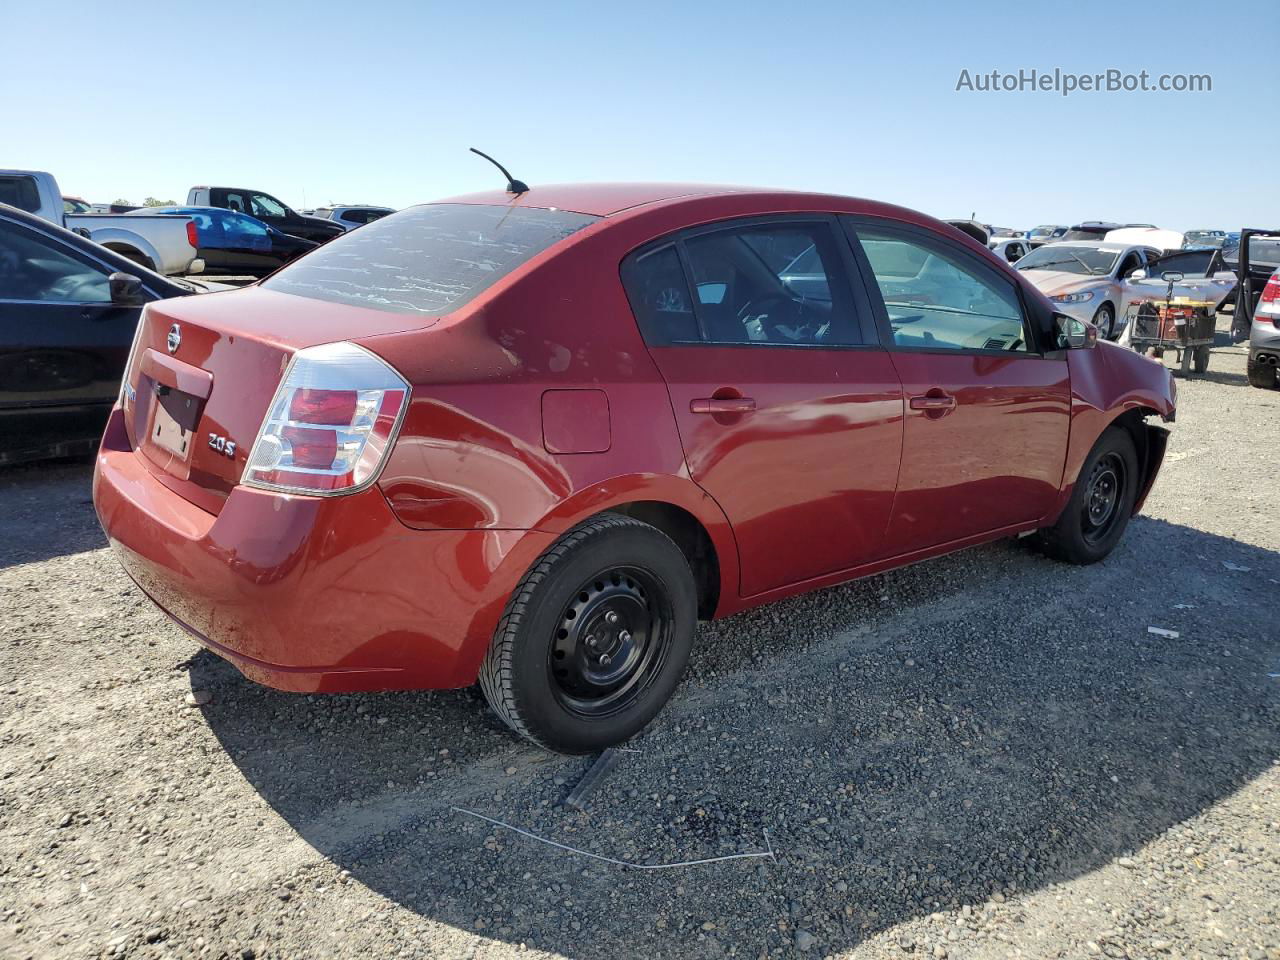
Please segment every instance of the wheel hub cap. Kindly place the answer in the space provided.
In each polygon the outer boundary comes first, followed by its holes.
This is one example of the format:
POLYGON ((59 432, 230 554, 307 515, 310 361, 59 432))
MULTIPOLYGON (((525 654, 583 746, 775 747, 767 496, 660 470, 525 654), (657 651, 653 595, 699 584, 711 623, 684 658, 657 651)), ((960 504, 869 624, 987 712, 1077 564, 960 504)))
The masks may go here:
POLYGON ((636 572, 617 570, 600 575, 583 585, 564 610, 551 651, 550 666, 553 683, 561 702, 578 713, 596 714, 613 710, 650 674, 665 642, 666 621, 653 582, 636 572))

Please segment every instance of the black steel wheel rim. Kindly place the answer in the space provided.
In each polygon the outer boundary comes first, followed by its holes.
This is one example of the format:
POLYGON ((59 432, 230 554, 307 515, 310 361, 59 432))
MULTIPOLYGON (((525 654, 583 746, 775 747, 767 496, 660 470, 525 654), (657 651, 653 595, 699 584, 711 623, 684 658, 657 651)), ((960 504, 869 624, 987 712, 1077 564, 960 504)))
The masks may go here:
POLYGON ((599 718, 625 711, 650 686, 665 664, 675 626, 674 607, 660 578, 648 570, 631 566, 617 566, 602 571, 582 584, 564 608, 549 651, 548 669, 555 698, 565 709, 582 717, 599 718))
POLYGON ((1120 502, 1125 488, 1126 470, 1124 460, 1119 454, 1112 452, 1101 457, 1094 466, 1087 481, 1082 512, 1083 534, 1086 541, 1094 543, 1105 538, 1115 525, 1120 515, 1120 502))

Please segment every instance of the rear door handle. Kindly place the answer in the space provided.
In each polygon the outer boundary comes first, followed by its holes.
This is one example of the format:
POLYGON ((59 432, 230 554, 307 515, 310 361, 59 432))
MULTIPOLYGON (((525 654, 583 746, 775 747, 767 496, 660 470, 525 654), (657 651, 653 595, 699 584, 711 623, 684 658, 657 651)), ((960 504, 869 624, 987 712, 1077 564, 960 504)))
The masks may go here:
POLYGON ((910 408, 914 410, 931 411, 948 411, 954 409, 957 404, 955 397, 939 391, 932 391, 928 394, 910 397, 910 408))
POLYGON ((756 407, 754 399, 745 397, 731 398, 718 398, 717 397, 692 399, 689 406, 690 412, 696 414, 740 414, 754 411, 756 407))

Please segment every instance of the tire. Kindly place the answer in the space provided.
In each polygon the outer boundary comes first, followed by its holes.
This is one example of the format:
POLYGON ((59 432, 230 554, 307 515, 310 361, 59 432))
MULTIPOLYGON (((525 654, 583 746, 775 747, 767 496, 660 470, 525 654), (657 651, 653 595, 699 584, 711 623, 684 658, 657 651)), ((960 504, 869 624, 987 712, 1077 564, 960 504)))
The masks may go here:
POLYGON ((152 260, 144 254, 132 248, 128 248, 115 251, 130 261, 152 272, 156 272, 156 267, 152 260))
POLYGON ((1103 303, 1093 315, 1092 323, 1099 328, 1101 339, 1109 340, 1113 337, 1115 324, 1115 312, 1110 303, 1103 303))
POLYGON ((547 750, 575 754, 595 752, 633 737, 653 719, 669 699, 686 667, 697 621, 697 590, 686 558, 673 541, 656 528, 624 515, 602 514, 573 528, 548 549, 522 578, 507 605, 480 670, 480 686, 491 708, 513 731, 547 750))
POLYGON ((1195 348, 1194 359, 1194 370, 1198 375, 1206 372, 1208 368, 1210 359, 1210 349, 1209 345, 1202 345, 1195 348))
POLYGON ((1251 359, 1247 363, 1246 369, 1248 381, 1254 387, 1265 389, 1274 389, 1277 385, 1277 367, 1259 363, 1251 359))
POLYGON ((1132 514, 1139 484, 1139 466, 1133 439, 1122 427, 1110 427, 1100 438, 1082 467, 1070 499, 1055 525, 1041 531, 1041 543, 1045 552, 1054 559, 1075 564, 1091 564, 1104 559, 1118 543, 1132 514), (1105 479, 1108 472, 1114 481, 1108 486, 1105 479))

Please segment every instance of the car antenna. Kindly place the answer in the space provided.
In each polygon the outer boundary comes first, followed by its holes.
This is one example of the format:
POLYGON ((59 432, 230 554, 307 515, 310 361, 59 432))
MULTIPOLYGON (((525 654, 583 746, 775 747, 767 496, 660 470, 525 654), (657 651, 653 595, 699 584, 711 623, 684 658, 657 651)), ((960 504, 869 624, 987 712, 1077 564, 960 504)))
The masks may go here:
POLYGON ((484 158, 496 166, 507 179, 508 183, 506 188, 507 192, 518 195, 529 191, 530 188, 522 181, 513 179, 505 167, 492 157, 476 148, 470 147, 470 151, 484 158))

